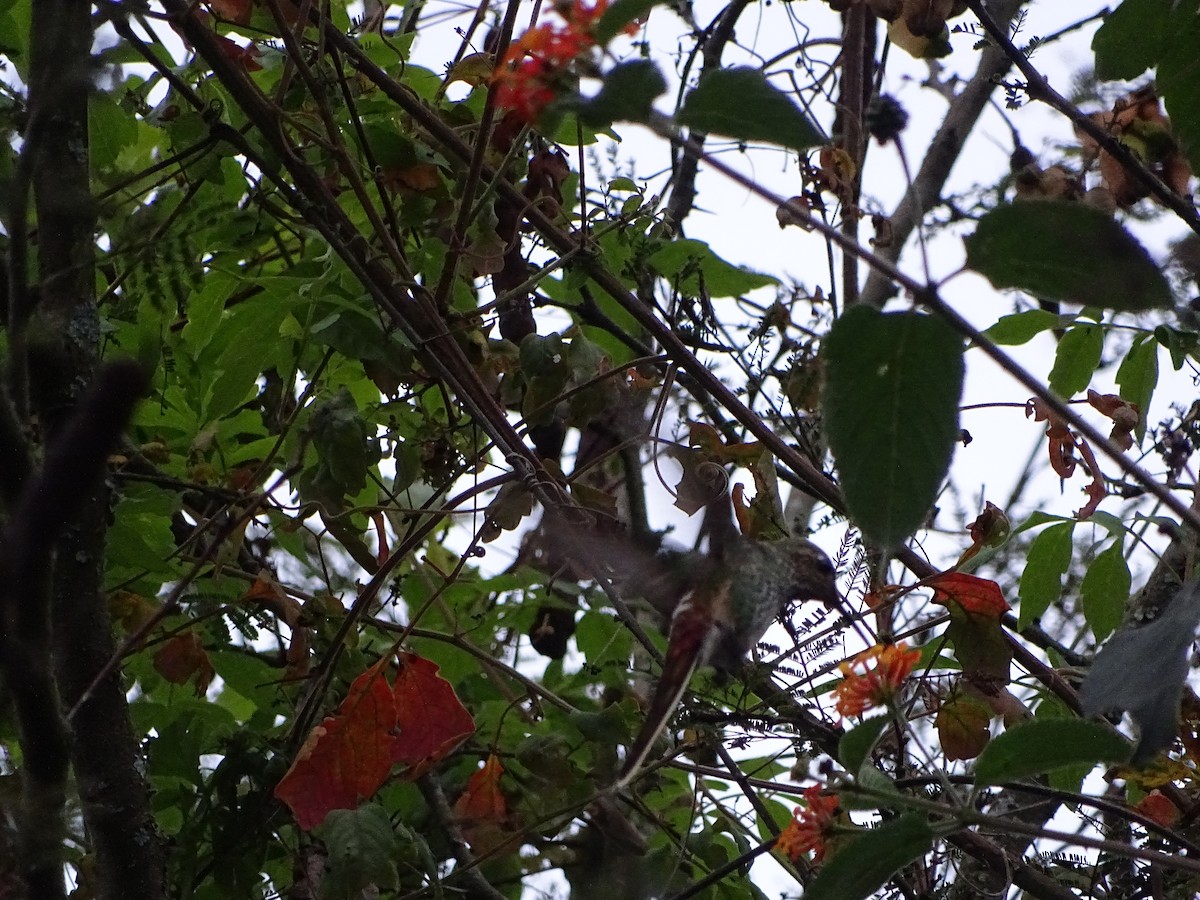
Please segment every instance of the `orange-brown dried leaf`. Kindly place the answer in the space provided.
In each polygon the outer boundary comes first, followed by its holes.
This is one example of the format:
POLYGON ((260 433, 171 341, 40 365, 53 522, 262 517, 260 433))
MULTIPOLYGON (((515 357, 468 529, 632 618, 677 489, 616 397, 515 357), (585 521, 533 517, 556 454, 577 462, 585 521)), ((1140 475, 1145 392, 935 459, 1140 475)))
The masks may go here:
POLYGON ((499 758, 492 753, 482 768, 470 776, 465 791, 456 802, 453 809, 455 817, 461 825, 466 839, 477 854, 486 854, 506 838, 505 828, 508 818, 507 803, 500 786, 500 780, 504 770, 499 758))
POLYGON ((1081 438, 1076 442, 1083 460, 1091 476, 1091 482, 1083 489, 1089 498, 1089 502, 1082 508, 1076 512, 1076 517, 1081 520, 1086 519, 1095 512, 1101 502, 1108 493, 1097 461, 1089 443, 1081 438))
POLYGON ((1145 796, 1134 808, 1140 814, 1166 828, 1172 828, 1178 823, 1182 816, 1180 809, 1166 796, 1158 790, 1154 790, 1145 796))
POLYGON ((399 729, 393 745, 393 761, 409 768, 404 777, 414 780, 427 772, 452 752, 476 730, 473 718, 460 701, 450 683, 437 674, 439 666, 412 653, 403 652, 398 655, 399 668, 393 691, 394 697, 395 722, 399 729))
POLYGON ((132 633, 137 631, 153 618, 158 612, 158 604, 138 594, 126 591, 116 591, 109 597, 108 606, 111 618, 121 623, 122 627, 126 633, 132 633))
POLYGON ((274 795, 288 806, 302 829, 309 830, 322 822, 332 809, 355 809, 360 802, 372 796, 385 781, 392 766, 395 740, 396 710, 392 694, 384 674, 387 661, 385 657, 353 681, 347 696, 335 714, 313 728, 289 769, 274 789, 274 795))
POLYGON ((251 0, 208 0, 207 4, 214 14, 221 19, 241 25, 246 25, 250 22, 252 7, 251 0))
POLYGON ((857 168, 854 161, 846 150, 837 146, 825 146, 819 150, 816 183, 819 189, 826 190, 841 199, 851 196, 853 184, 857 173, 857 168))
POLYGON ((961 555, 957 565, 960 565, 974 556, 985 547, 994 547, 1004 544, 1011 532, 1011 523, 1004 511, 988 501, 983 512, 966 527, 973 544, 961 555))
POLYGON ((1077 464, 1074 454, 1076 443, 1075 438, 1062 420, 1050 410, 1038 398, 1031 398, 1026 405, 1026 417, 1032 416, 1035 421, 1043 421, 1047 423, 1046 432, 1050 463, 1053 470, 1061 478, 1069 478, 1073 474, 1077 464))
POLYGON ((153 668, 166 680, 174 684, 185 684, 195 678, 196 695, 203 695, 211 682, 214 675, 213 666, 198 634, 190 630, 170 638, 158 649, 153 658, 153 668))
POLYGON ((999 621, 1000 617, 1011 608, 1004 598, 1002 590, 996 582, 968 574, 956 572, 949 572, 938 576, 926 583, 934 590, 934 602, 945 605, 953 601, 967 612, 999 621))
POLYGON ((793 225, 798 226, 807 231, 813 230, 814 226, 811 221, 812 204, 808 197, 801 195, 796 195, 788 199, 785 203, 778 206, 776 210, 777 223, 781 229, 793 225))
POLYGON ((1113 421, 1114 425, 1109 438, 1122 449, 1127 450, 1131 448, 1133 443, 1132 435, 1140 420, 1140 412, 1138 406, 1114 394, 1101 394, 1089 388, 1087 395, 1088 404, 1113 421))

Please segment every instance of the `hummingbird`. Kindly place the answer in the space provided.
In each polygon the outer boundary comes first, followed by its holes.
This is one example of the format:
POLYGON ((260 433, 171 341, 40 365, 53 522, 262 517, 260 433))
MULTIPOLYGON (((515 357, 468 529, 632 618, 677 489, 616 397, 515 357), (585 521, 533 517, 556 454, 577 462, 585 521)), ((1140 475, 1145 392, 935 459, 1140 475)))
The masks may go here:
POLYGON ((708 665, 727 675, 736 671, 773 621, 780 617, 790 601, 819 600, 834 609, 840 601, 833 564, 825 553, 808 540, 790 537, 772 541, 753 541, 740 536, 725 547, 720 559, 690 554, 685 558, 693 565, 672 616, 662 674, 656 685, 646 721, 629 749, 614 788, 620 789, 633 782, 659 734, 666 728, 697 668, 708 665))

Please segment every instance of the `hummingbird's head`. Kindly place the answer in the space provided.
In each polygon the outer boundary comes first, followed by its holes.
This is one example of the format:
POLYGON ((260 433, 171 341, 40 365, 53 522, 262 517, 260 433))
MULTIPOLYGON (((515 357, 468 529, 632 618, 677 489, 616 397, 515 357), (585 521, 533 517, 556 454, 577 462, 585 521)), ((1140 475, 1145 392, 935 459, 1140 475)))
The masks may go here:
POLYGON ((787 538, 776 543, 791 572, 791 600, 820 600, 833 610, 837 607, 841 599, 836 584, 835 568, 831 560, 819 547, 807 540, 796 538, 787 538))

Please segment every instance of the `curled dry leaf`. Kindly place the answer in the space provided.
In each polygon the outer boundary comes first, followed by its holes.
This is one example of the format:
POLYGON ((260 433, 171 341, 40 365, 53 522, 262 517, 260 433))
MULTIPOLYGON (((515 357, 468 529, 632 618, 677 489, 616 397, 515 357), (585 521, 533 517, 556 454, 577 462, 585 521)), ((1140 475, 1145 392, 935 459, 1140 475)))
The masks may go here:
MULTIPOLYGON (((1187 195, 1192 172, 1190 165, 1180 148, 1153 86, 1148 86, 1117 100, 1111 111, 1096 113, 1090 117, 1096 124, 1127 147, 1176 194, 1187 195)), ((1087 164, 1097 160, 1102 183, 1111 194, 1117 206, 1127 208, 1148 195, 1149 191, 1113 156, 1093 138, 1085 133, 1076 131, 1087 164)))
POLYGON ((454 815, 462 827, 465 838, 475 853, 481 855, 489 854, 509 837, 507 803, 499 783, 504 770, 500 760, 495 754, 490 754, 483 767, 470 776, 465 790, 453 807, 454 815))
POLYGON ((972 540, 972 544, 958 559, 959 566, 976 555, 985 547, 998 547, 1007 540, 1011 532, 1011 523, 1003 510, 988 501, 983 512, 966 528, 972 540))
POLYGON ((798 195, 789 198, 784 204, 777 207, 776 212, 777 223, 781 229, 794 225, 800 227, 806 231, 810 231, 814 228, 810 221, 812 204, 806 196, 798 195))
POLYGON ((1140 412, 1138 406, 1114 394, 1100 394, 1090 388, 1087 393, 1088 403, 1095 409, 1113 421, 1114 425, 1109 438, 1124 451, 1130 449, 1134 443, 1132 435, 1140 420, 1140 412))
POLYGON ((192 629, 170 638, 162 644, 153 657, 153 665, 156 672, 169 682, 176 684, 185 684, 194 678, 197 696, 202 696, 206 691, 214 675, 214 669, 198 634, 192 629))

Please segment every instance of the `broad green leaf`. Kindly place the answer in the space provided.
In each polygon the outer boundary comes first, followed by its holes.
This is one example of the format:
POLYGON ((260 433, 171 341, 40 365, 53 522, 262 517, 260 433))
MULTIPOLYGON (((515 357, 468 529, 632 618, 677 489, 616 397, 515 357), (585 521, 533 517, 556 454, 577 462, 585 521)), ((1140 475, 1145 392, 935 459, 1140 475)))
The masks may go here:
POLYGON ((692 129, 748 141, 763 141, 802 150, 822 143, 826 140, 787 94, 770 84, 760 70, 746 67, 735 67, 711 72, 703 76, 695 89, 688 94, 678 118, 681 123, 692 129))
POLYGON ((1167 348, 1171 358, 1173 368, 1177 371, 1181 369, 1189 357, 1194 354, 1200 341, 1200 335, 1191 331, 1183 331, 1163 325, 1158 325, 1154 332, 1156 340, 1163 346, 1167 348))
POLYGON ((1130 593, 1131 574, 1124 556, 1122 544, 1118 541, 1099 554, 1088 569, 1080 588, 1084 615, 1098 641, 1103 641, 1120 625, 1130 593))
POLYGON ((0 53, 14 63, 22 79, 27 78, 28 68, 28 61, 26 57, 31 20, 33 0, 14 0, 0 4, 0 53))
POLYGON ((1170 117, 1174 135, 1194 171, 1200 170, 1200 55, 1196 52, 1200 44, 1200 9, 1197 0, 1181 0, 1173 5, 1157 70, 1155 84, 1163 99, 1166 112, 1170 117))
POLYGON ((1102 356, 1104 332, 1100 325, 1081 321, 1067 331, 1059 342, 1053 366, 1049 375, 1049 384, 1052 390, 1064 398, 1069 398, 1087 388, 1102 356))
POLYGON ((329 854, 330 869, 322 886, 322 897, 343 898, 361 897, 365 888, 369 885, 395 889, 398 884, 397 858, 399 847, 388 813, 377 804, 369 804, 353 810, 331 810, 319 831, 329 854))
POLYGON ((1128 759, 1130 750, 1128 742, 1108 726, 1075 719, 1048 719, 1031 721, 1009 730, 993 739, 979 756, 975 769, 976 782, 982 785, 1002 783, 1047 773, 1063 767, 1084 763, 1119 762, 1128 759))
POLYGON ((601 89, 597 95, 582 103, 576 111, 581 122, 594 127, 605 126, 617 121, 646 122, 651 113, 653 101, 666 91, 667 84, 657 65, 647 60, 636 60, 620 64, 605 74, 601 89))
POLYGON ((1147 625, 1123 628, 1109 640, 1094 662, 1080 693, 1084 714, 1089 716, 1101 713, 1128 711, 1140 729, 1140 737, 1132 762, 1139 766, 1172 743, 1177 733, 1182 687, 1188 673, 1188 655, 1200 617, 1200 605, 1196 598, 1197 584, 1193 582, 1184 587, 1155 621, 1147 625))
POLYGON ((933 846, 934 834, 924 816, 914 813, 909 813, 869 831, 845 845, 819 869, 816 876, 803 893, 804 900, 861 900, 880 888, 899 870, 925 854, 933 846))
POLYGON ((1169 16, 1169 6, 1161 0, 1125 0, 1107 16, 1093 38, 1092 48, 1095 53, 1096 76, 1103 80, 1133 80, 1157 63, 1163 44, 1163 38, 1169 16))
POLYGON ((1047 310, 1034 309, 1001 317, 996 323, 985 331, 984 335, 998 345, 1023 345, 1039 334, 1062 325, 1064 318, 1047 310))
POLYGON ((680 292, 693 296, 727 297, 738 296, 752 290, 779 283, 776 278, 735 266, 715 254, 706 242, 692 239, 681 239, 668 244, 650 256, 648 262, 680 292))
POLYGON ((850 773, 857 773, 876 742, 891 720, 886 716, 878 716, 866 720, 845 733, 838 742, 838 760, 850 773))
POLYGON ((1026 565, 1019 585, 1019 627, 1023 628, 1031 624, 1059 599, 1062 589, 1062 579, 1069 566, 1072 554, 1072 535, 1075 522, 1064 522, 1048 527, 1034 538, 1026 557, 1026 565))
POLYGON ((974 233, 966 238, 967 266, 986 276, 996 288, 1019 288, 1048 298, 1125 311, 1137 311, 1172 305, 1171 289, 1155 261, 1131 234, 1104 212, 1082 203, 1039 201, 1002 205, 982 216, 974 233))
POLYGON ((138 140, 138 126, 136 120, 118 105, 111 94, 95 91, 88 98, 88 124, 91 164, 95 171, 104 172, 113 167, 123 150, 138 140))
POLYGON ((1140 413, 1139 420, 1135 430, 1136 439, 1140 443, 1144 437, 1146 429, 1147 415, 1158 379, 1158 342, 1150 335, 1137 339, 1120 366, 1115 378, 1120 390, 1120 396, 1125 400, 1137 405, 1140 413))
POLYGON ((912 312, 884 313, 860 305, 847 311, 834 325, 822 348, 826 365, 823 405, 826 431, 851 516, 868 538, 890 548, 908 538, 924 521, 947 472, 959 431, 958 416, 963 377, 963 352, 961 338, 940 319, 912 312))

